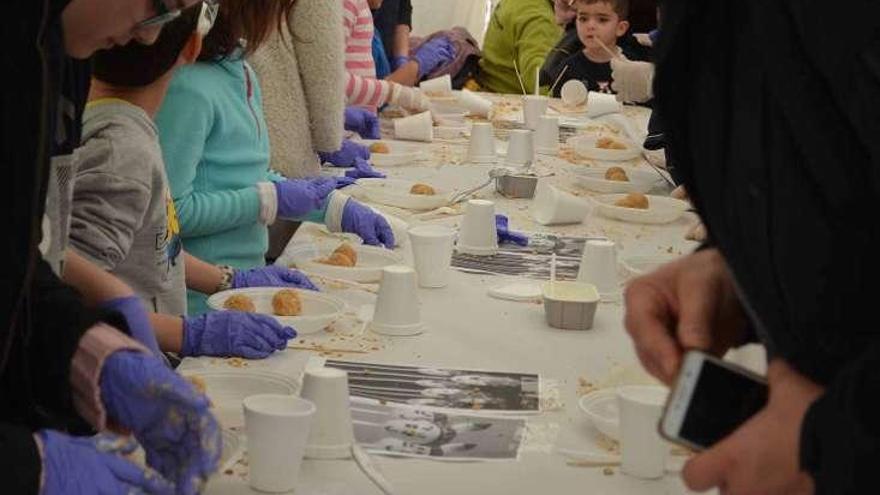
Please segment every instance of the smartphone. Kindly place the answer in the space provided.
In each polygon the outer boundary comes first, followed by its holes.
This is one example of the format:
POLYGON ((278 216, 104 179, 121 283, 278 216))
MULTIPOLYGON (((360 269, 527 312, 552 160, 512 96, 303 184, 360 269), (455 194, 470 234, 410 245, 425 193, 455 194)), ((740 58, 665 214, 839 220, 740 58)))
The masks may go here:
POLYGON ((690 351, 685 354, 679 375, 667 401, 659 426, 660 434, 668 440, 696 450, 707 449, 728 435, 765 406, 768 399, 768 387, 764 378, 744 368, 699 351, 690 351))

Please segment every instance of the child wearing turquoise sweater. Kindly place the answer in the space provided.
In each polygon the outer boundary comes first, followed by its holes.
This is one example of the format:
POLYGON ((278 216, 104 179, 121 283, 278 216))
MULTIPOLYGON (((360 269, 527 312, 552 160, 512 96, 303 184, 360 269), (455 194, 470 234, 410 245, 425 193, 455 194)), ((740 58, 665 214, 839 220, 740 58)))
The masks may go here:
MULTIPOLYGON (((191 254, 208 262, 243 269, 264 265, 268 241, 268 226, 277 218, 322 221, 330 230, 357 233, 368 243, 394 247, 394 238, 388 222, 380 215, 337 191, 326 194, 324 179, 306 180, 288 180, 270 171, 270 143, 262 108, 261 91, 255 74, 245 60, 247 53, 255 49, 277 23, 278 12, 259 12, 249 19, 260 19, 251 26, 240 25, 244 16, 229 16, 223 2, 214 28, 206 38, 200 62, 180 68, 175 74, 156 119, 169 183, 179 219, 181 236, 185 249, 191 254), (223 42, 242 37, 248 39, 247 50, 223 42)), ((204 294, 188 291, 189 314, 197 314, 207 310, 204 294)), ((248 8, 263 10, 260 2, 249 3, 248 8)))

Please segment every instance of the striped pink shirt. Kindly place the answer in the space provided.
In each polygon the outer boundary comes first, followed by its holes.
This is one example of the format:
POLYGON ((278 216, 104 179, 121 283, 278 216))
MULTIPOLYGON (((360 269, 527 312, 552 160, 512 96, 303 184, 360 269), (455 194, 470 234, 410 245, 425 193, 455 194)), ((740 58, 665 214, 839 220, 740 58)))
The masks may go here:
POLYGON ((387 102, 391 95, 391 84, 386 81, 376 79, 375 64, 372 55, 372 41, 374 33, 373 21, 367 0, 343 0, 344 29, 346 37, 346 55, 345 59, 346 73, 346 93, 348 105, 365 106, 375 108, 387 102))

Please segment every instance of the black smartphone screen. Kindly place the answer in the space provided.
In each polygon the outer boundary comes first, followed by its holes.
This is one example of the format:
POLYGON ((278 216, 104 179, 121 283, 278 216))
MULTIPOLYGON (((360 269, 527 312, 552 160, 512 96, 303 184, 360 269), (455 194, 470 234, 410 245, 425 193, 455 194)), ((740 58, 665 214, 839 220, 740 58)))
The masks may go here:
POLYGON ((768 398, 768 389, 765 384, 706 360, 703 364, 680 431, 680 437, 704 448, 708 448, 735 430, 744 422, 764 407, 768 398))

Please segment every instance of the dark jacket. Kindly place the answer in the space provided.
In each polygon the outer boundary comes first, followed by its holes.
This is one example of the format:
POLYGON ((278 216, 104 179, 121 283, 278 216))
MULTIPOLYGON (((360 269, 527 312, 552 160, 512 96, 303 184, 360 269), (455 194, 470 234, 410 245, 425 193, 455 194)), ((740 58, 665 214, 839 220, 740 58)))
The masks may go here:
POLYGON ((85 330, 100 320, 120 324, 115 315, 102 315, 84 308, 77 293, 60 282, 40 255, 38 249, 51 155, 70 153, 79 142, 78 121, 87 92, 88 66, 83 63, 73 63, 64 55, 59 16, 67 1, 16 0, 4 6, 16 15, 0 31, 0 69, 4 75, 4 89, 0 94, 0 162, 4 169, 4 180, 0 182, 4 231, 0 239, 0 257, 5 265, 0 280, 0 475, 5 479, 3 493, 37 493, 41 464, 31 434, 38 429, 84 430, 85 426, 73 407, 69 382, 70 361, 85 330))
POLYGON ((813 474, 819 493, 870 493, 880 461, 880 332, 875 309, 880 271, 880 137, 880 5, 876 2, 845 2, 847 23, 830 23, 821 15, 828 5, 815 0, 682 0, 667 3, 655 86, 656 102, 664 117, 667 139, 685 183, 714 241, 729 262, 757 332, 771 354, 782 357, 810 379, 828 388, 823 396, 812 405, 801 427, 801 466, 813 474))

